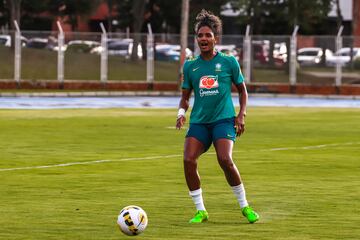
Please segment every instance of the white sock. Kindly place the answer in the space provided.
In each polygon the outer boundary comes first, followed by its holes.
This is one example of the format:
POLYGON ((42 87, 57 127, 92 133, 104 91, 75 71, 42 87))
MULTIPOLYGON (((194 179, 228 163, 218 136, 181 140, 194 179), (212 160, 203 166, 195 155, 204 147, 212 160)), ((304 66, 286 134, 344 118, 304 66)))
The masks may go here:
POLYGON ((249 205, 246 199, 245 189, 244 188, 243 184, 241 184, 237 186, 232 186, 233 191, 239 203, 241 209, 242 208, 243 208, 249 205))
POLYGON ((191 196, 193 201, 195 205, 197 210, 206 210, 203 202, 202 193, 202 189, 200 188, 198 189, 193 191, 189 191, 189 195, 191 196))

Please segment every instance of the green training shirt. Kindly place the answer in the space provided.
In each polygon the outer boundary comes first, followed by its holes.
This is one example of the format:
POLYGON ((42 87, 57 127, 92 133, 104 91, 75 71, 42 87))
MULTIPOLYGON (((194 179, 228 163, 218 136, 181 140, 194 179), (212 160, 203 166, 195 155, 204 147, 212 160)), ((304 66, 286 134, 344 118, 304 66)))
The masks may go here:
POLYGON ((244 78, 241 72, 239 64, 235 58, 235 57, 219 52, 209 61, 204 60, 199 56, 185 62, 183 69, 183 80, 182 89, 192 89, 194 92, 194 103, 190 118, 190 123, 211 123, 222 119, 234 117, 235 115, 235 111, 231 95, 232 83, 239 84, 243 82, 244 78))

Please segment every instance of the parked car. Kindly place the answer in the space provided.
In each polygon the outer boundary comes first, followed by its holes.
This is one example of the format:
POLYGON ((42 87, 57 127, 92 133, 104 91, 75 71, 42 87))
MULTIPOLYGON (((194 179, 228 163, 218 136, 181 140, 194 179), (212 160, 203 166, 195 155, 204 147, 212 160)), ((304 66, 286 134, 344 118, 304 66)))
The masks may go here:
POLYGON ((11 45, 11 36, 9 35, 0 35, 0 45, 7 46, 5 47, 10 47, 11 45))
MULTIPOLYGON (((133 47, 133 39, 108 39, 107 44, 108 55, 118 56, 122 56, 123 57, 128 58, 131 56, 133 47)), ((103 47, 100 45, 98 46, 93 48, 90 52, 90 53, 99 54, 103 51, 103 47)), ((141 44, 138 44, 137 50, 137 54, 139 58, 142 58, 142 49, 141 44)))
MULTIPOLYGON (((9 35, 0 35, 0 45, 2 45, 6 47, 11 47, 11 36, 9 35)), ((23 36, 21 36, 21 45, 22 47, 26 46, 26 44, 28 40, 28 39, 23 36)))
POLYGON ((47 48, 48 44, 48 39, 46 38, 30 38, 27 43, 26 46, 28 48, 44 49, 47 48))
MULTIPOLYGON (((252 47, 251 52, 254 65, 260 65, 267 64, 269 61, 269 46, 270 42, 267 40, 253 40, 251 43, 252 47)), ((241 49, 239 54, 239 60, 242 61, 244 57, 243 55, 245 50, 244 51, 244 46, 241 46, 241 49)))
POLYGON ((276 66, 280 67, 284 65, 287 61, 288 54, 287 53, 287 47, 285 42, 279 42, 274 44, 273 55, 273 57, 275 65, 276 66))
MULTIPOLYGON (((155 60, 162 61, 179 61, 180 59, 181 49, 180 45, 172 44, 158 44, 156 45, 155 46, 155 60)), ((193 56, 193 55, 192 51, 188 48, 185 49, 186 58, 189 58, 193 56)))
MULTIPOLYGON (((342 48, 335 53, 334 55, 330 56, 326 59, 326 65, 329 66, 336 66, 338 62, 341 66, 345 66, 349 64, 351 59, 351 48, 347 47, 344 48, 342 48)), ((353 47, 352 54, 353 61, 360 58, 360 48, 354 48, 353 47)))
POLYGON ((269 61, 269 54, 270 42, 267 40, 256 40, 252 41, 253 52, 253 56, 254 64, 267 64, 269 61))
MULTIPOLYGON (((298 49, 297 56, 297 60, 300 65, 305 66, 310 66, 320 64, 322 60, 323 56, 323 49, 318 47, 305 47, 307 48, 302 48, 298 49)), ((325 52, 325 59, 326 59, 334 54, 328 49, 326 49, 325 52)))
POLYGON ((83 40, 71 40, 73 41, 69 41, 66 45, 66 51, 76 52, 81 53, 90 53, 90 52, 93 48, 101 46, 100 45, 100 43, 95 41, 83 40))
POLYGON ((238 61, 239 59, 239 53, 236 48, 236 45, 234 44, 224 45, 220 45, 220 44, 215 46, 216 50, 217 50, 223 53, 234 56, 238 61))

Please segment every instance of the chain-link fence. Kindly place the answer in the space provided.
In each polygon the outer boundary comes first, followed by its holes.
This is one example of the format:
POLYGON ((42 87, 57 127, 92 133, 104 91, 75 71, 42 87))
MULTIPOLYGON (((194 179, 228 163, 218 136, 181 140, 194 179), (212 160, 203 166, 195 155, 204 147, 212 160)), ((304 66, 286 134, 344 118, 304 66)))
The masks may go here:
MULTIPOLYGON (((14 32, 0 35, 0 79, 15 80, 17 70, 21 80, 49 80, 54 81, 59 80, 59 71, 63 71, 63 80, 88 80, 99 81, 103 78, 107 81, 144 81, 148 80, 149 68, 148 61, 153 61, 153 81, 177 82, 179 78, 180 62, 180 35, 174 34, 153 34, 153 41, 149 47, 149 34, 106 33, 106 46, 101 43, 102 33, 64 33, 64 45, 59 45, 59 34, 55 32, 45 32, 21 31, 21 51, 15 51, 14 44, 14 32), (21 68, 16 68, 16 57, 15 53, 19 55, 21 68), (149 50, 153 50, 153 59, 147 57, 149 50), (106 54, 106 59, 100 56, 106 54), (107 72, 101 69, 106 68, 107 72), (58 57, 63 55, 63 59, 58 57)), ((275 36, 257 35, 249 36, 247 42, 245 36, 239 35, 223 35, 217 45, 218 50, 235 56, 238 60, 244 73, 248 70, 246 76, 248 82, 257 83, 290 83, 291 76, 298 83, 339 85, 340 84, 360 84, 360 37, 314 36, 296 36, 294 44, 291 36, 275 36), (296 61, 291 61, 290 54, 293 46, 296 61)), ((186 59, 200 54, 194 36, 189 36, 186 52, 186 59)))

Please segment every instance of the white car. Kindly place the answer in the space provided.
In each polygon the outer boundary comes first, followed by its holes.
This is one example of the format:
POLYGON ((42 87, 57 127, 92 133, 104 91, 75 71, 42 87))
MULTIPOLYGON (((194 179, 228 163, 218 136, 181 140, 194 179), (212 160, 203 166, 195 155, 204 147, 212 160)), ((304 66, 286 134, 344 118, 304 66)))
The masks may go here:
POLYGON ((234 44, 230 44, 228 45, 216 45, 215 47, 217 51, 230 55, 234 56, 238 61, 239 59, 239 54, 237 50, 236 49, 236 45, 234 44))
MULTIPOLYGON (((7 47, 11 47, 11 36, 9 35, 0 35, 0 45, 6 46, 7 47)), ((28 40, 28 39, 23 36, 21 36, 21 46, 24 47, 25 47, 28 40)))
MULTIPOLYGON (((162 61, 180 61, 181 49, 180 45, 174 44, 166 44, 160 43, 155 45, 155 60, 162 61)), ((192 51, 188 48, 186 48, 185 51, 185 57, 188 58, 192 57, 193 55, 192 51)))
MULTIPOLYGON (((133 45, 133 39, 108 39, 107 41, 108 55, 118 56, 122 56, 129 59, 132 53, 133 45)), ((99 54, 103 51, 103 48, 100 44, 99 46, 93 48, 90 52, 90 53, 99 54)), ((139 42, 137 49, 137 54, 139 59, 141 59, 143 54, 142 53, 142 48, 140 43, 139 42)))
MULTIPOLYGON (((342 48, 339 50, 333 55, 326 59, 326 65, 329 66, 336 66, 338 62, 341 66, 345 66, 350 63, 351 57, 351 48, 345 47, 347 48, 342 48)), ((353 60, 353 61, 360 58, 360 48, 353 48, 352 56, 353 60)))
POLYGON ((29 48, 43 49, 47 48, 48 44, 48 38, 39 38, 35 37, 37 38, 30 38, 27 43, 26 47, 29 48))
MULTIPOLYGON (((297 55, 297 60, 300 65, 305 66, 317 65, 317 64, 321 63, 323 55, 323 49, 318 47, 308 47, 306 48, 302 48, 298 50, 297 55)), ((325 56, 327 60, 328 58, 334 54, 328 49, 325 50, 325 56)))
POLYGON ((11 45, 11 36, 9 35, 0 35, 0 45, 7 46, 5 47, 10 47, 11 45))
POLYGON ((69 41, 65 46, 66 46, 66 50, 69 51, 81 53, 90 53, 93 48, 101 46, 100 45, 100 43, 95 41, 85 40, 71 40, 73 41, 69 41))

